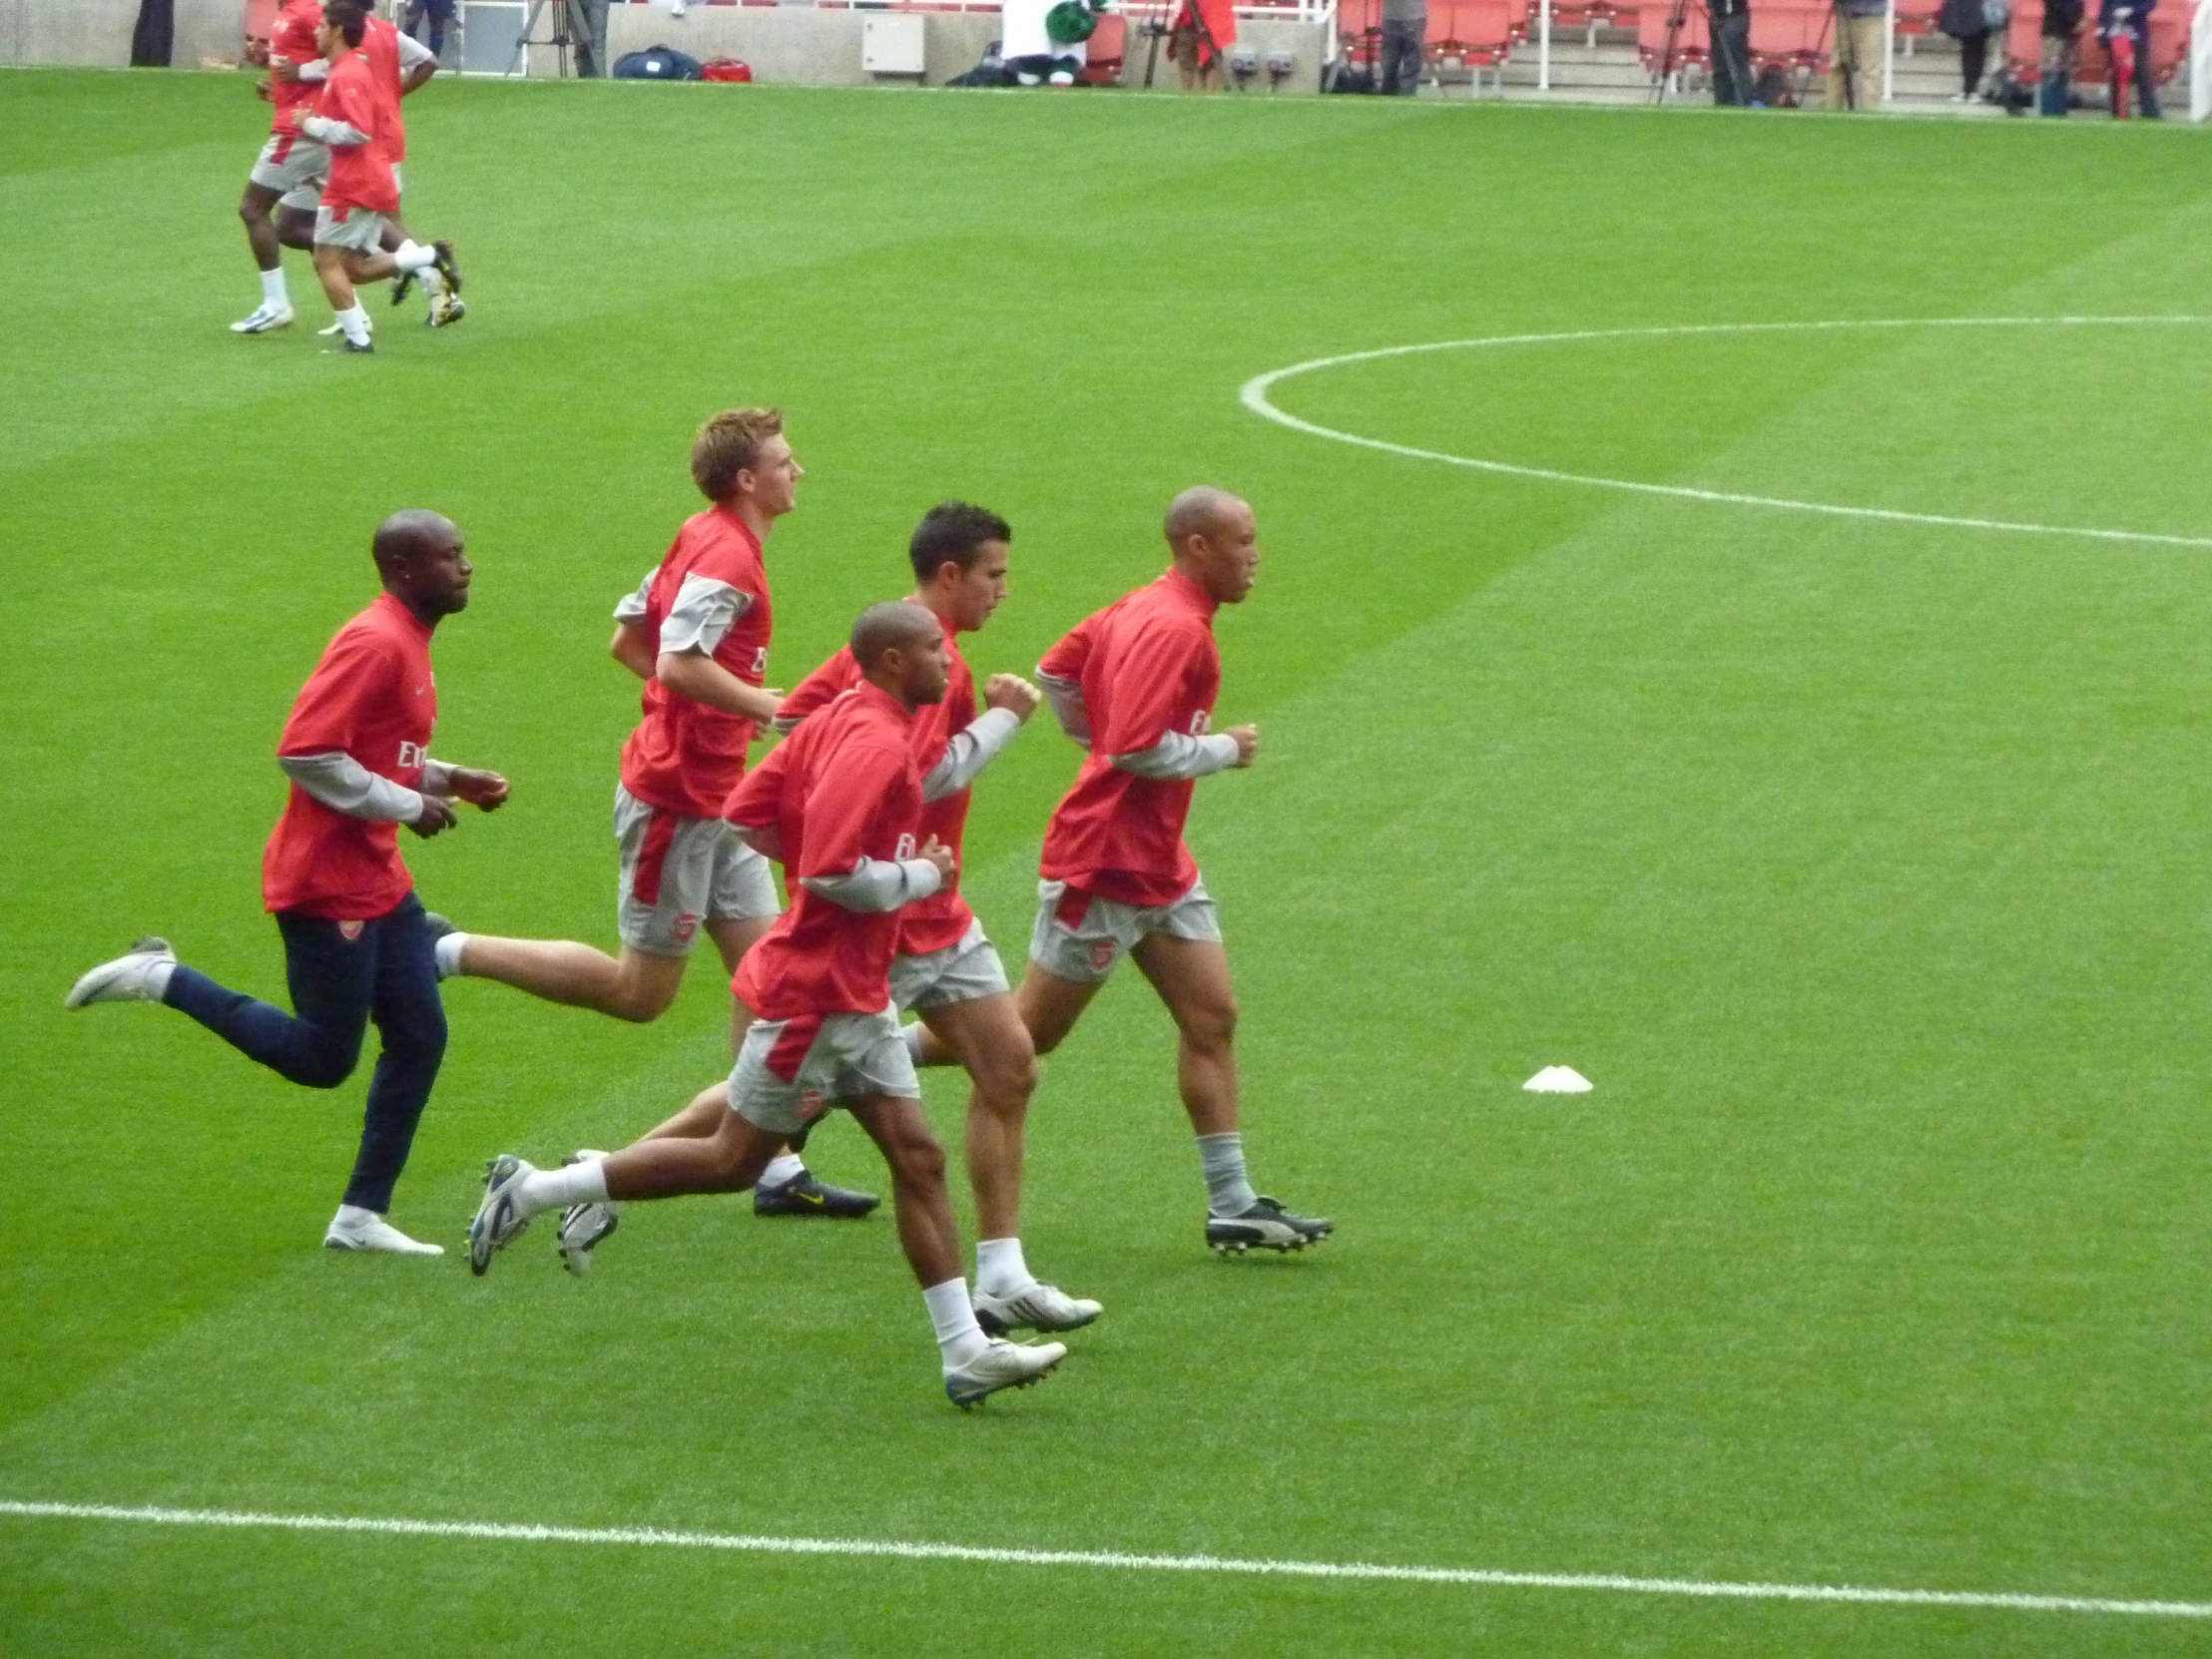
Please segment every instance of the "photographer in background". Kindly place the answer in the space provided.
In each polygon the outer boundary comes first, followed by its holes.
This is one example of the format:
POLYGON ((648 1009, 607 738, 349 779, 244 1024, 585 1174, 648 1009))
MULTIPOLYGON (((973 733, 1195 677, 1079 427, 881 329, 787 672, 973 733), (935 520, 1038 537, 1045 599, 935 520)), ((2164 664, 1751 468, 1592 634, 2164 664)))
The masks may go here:
POLYGON ((2077 36, 2083 15, 2083 0, 2046 0, 2040 30, 2040 77, 2037 89, 2037 111, 2040 116, 2065 117, 2070 106, 2070 83, 2078 58, 2077 36))
POLYGON ((1392 96, 1416 96, 1425 60, 1426 0, 1382 0, 1381 24, 1381 93, 1392 96))
POLYGON ((1835 0, 1835 39, 1826 78, 1826 107, 1831 112, 1874 109, 1880 97, 1880 70, 1885 50, 1886 0, 1835 0))
POLYGON ((1979 89, 1984 74, 1988 41, 1991 33, 2002 28, 2009 11, 2000 0, 1943 0, 1936 23, 1942 33, 1959 41, 1962 89, 1951 96, 1951 102, 1963 104, 1970 101, 1979 89))
POLYGON ((1754 77, 1749 56, 1749 0, 1708 0, 1713 95, 1716 106, 1748 107, 1757 102, 1754 77))

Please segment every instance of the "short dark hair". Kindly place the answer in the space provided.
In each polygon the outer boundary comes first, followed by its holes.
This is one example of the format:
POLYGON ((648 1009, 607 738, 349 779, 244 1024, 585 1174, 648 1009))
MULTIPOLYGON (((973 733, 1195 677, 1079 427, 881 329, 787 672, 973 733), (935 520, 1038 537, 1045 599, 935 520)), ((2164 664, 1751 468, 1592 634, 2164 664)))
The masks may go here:
POLYGON ((909 556, 918 584, 927 585, 943 563, 954 562, 963 573, 972 568, 987 541, 1011 542, 1011 528, 1001 516, 982 507, 959 501, 945 501, 931 508, 919 521, 910 539, 909 556))
POLYGON ((349 0, 333 0, 324 8, 324 20, 339 31, 347 46, 357 48, 362 44, 368 14, 366 8, 349 0))

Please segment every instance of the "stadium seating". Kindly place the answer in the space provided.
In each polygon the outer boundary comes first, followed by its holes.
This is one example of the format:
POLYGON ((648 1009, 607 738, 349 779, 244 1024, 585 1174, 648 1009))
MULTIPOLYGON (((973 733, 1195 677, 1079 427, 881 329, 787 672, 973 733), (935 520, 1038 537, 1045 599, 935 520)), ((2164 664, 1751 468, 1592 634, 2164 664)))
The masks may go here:
POLYGON ((1516 25, 1521 8, 1518 0, 1429 0, 1425 55, 1432 68, 1455 62, 1470 70, 1470 95, 1480 93, 1483 69, 1495 70, 1505 62, 1517 37, 1516 25))
POLYGON ((1795 80, 1802 81, 1825 67, 1832 42, 1835 9, 1823 0, 1765 0, 1752 6, 1749 49, 1755 74, 1771 65, 1780 65, 1795 80))
POLYGON ((1079 79, 1083 85, 1103 85, 1118 82, 1122 75, 1126 56, 1127 20, 1119 13, 1108 13, 1101 17, 1088 43, 1088 55, 1085 67, 1079 79))
MULTIPOLYGON (((1670 25, 1675 21, 1677 0, 1647 1, 1638 12, 1638 50, 1645 68, 1656 80, 1663 68, 1679 88, 1685 69, 1709 70, 1711 58, 1709 23, 1705 7, 1692 0, 1681 7, 1679 26, 1675 29, 1670 61, 1668 57, 1670 25)), ((1753 4, 1754 28, 1763 7, 1753 4)))
POLYGON ((1382 0, 1341 0, 1338 16, 1339 41, 1348 63, 1379 73, 1382 0))
POLYGON ((1942 0, 1896 0, 1894 28, 1904 56, 1912 56, 1916 40, 1938 32, 1937 22, 1942 0))

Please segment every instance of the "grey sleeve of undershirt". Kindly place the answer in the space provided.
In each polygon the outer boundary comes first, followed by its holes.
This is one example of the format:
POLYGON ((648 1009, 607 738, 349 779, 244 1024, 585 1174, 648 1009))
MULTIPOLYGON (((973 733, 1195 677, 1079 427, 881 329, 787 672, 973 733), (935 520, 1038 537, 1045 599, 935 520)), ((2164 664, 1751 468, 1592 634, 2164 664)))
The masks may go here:
POLYGON ((924 858, 895 861, 861 858, 853 870, 843 875, 803 877, 802 885, 847 910, 878 913, 893 910, 938 891, 942 881, 935 865, 924 858))
POLYGON ((1199 738, 1171 732, 1148 750, 1112 757, 1114 767, 1139 777, 1159 781, 1191 781, 1233 767, 1240 757, 1236 740, 1225 733, 1199 738))
POLYGON ((923 780, 924 803, 940 800, 969 788, 984 768, 1003 749, 1022 723, 1010 710, 994 708, 981 713, 968 727, 950 738, 944 755, 923 780))
POLYGON ((315 755, 279 757, 278 764, 287 777, 316 801, 345 816, 369 822, 412 823, 423 811, 423 795, 367 770, 343 751, 315 755))
POLYGON ((301 131, 309 137, 329 146, 348 148, 361 146, 369 143, 369 136, 342 121, 318 116, 308 116, 301 119, 298 124, 301 131))
POLYGON ((1069 738, 1087 749, 1093 740, 1081 682, 1048 674, 1039 669, 1036 682, 1062 729, 1069 738))
POLYGON ((614 609, 613 616, 619 623, 630 625, 641 623, 647 618, 651 589, 658 574, 658 567, 648 572, 635 590, 624 596, 614 609))

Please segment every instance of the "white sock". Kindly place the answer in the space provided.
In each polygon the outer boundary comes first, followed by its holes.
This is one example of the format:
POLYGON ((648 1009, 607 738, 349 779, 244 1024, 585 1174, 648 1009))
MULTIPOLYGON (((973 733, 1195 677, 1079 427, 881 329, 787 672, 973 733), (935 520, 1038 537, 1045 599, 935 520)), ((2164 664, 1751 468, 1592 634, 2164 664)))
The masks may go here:
POLYGON ((1217 1218, 1241 1215, 1257 1201, 1249 1180, 1239 1131, 1197 1136, 1203 1171, 1209 1191, 1210 1214, 1217 1218))
POLYGON ((146 981, 147 987, 156 1002, 164 1001, 177 963, 173 960, 161 960, 148 969, 146 981))
POLYGON ((357 299, 355 303, 347 309, 336 313, 335 319, 347 339, 357 344, 369 342, 370 336, 369 325, 364 311, 357 299))
POLYGON ((410 241, 404 242, 391 256, 395 263, 402 271, 417 272, 434 264, 436 257, 435 250, 410 241))
POLYGON ((460 932, 453 932, 440 936, 433 945, 436 969, 441 978, 463 974, 462 953, 470 935, 460 932))
POLYGON ((1025 1264, 1021 1243, 1017 1237, 978 1241, 976 1248, 976 1289, 994 1296, 1009 1296, 1033 1284, 1033 1278, 1025 1264))
POLYGON ((923 1295, 940 1349, 944 1365, 948 1369, 969 1363, 985 1351, 988 1341, 975 1319, 966 1281, 953 1279, 925 1289, 923 1295))
POLYGON ((516 1193, 518 1208, 529 1215, 577 1204, 609 1201, 603 1162, 597 1158, 555 1169, 535 1171, 524 1179, 516 1193))
POLYGON ((289 303, 284 271, 280 268, 261 273, 265 296, 265 304, 274 309, 289 309, 289 303))
POLYGON ((917 1067, 921 1065, 923 1057, 922 1044, 927 1027, 919 1020, 906 1023, 901 1029, 901 1038, 912 1061, 917 1067))
POLYGON ((373 1223, 382 1221, 383 1217, 376 1212, 347 1204, 341 1204, 338 1208, 332 1225, 356 1230, 373 1223))
POLYGON ((759 1189, 774 1189, 787 1185, 807 1172, 801 1155, 787 1151, 774 1158, 763 1171, 756 1184, 759 1189))

